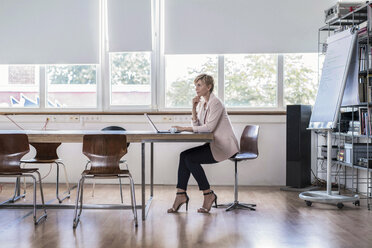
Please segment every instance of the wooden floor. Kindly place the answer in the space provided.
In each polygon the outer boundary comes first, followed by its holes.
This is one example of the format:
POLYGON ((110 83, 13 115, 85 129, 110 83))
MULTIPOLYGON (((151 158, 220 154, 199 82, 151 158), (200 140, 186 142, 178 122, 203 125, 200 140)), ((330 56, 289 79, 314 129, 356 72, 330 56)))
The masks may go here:
MULTIPOLYGON (((48 209, 48 219, 35 227, 32 220, 32 213, 30 209, 0 209, 0 247, 50 247, 54 248, 63 247, 153 247, 186 247, 266 247, 372 247, 372 212, 366 209, 364 200, 361 201, 361 207, 357 207, 347 202, 341 211, 333 205, 315 204, 311 207, 307 207, 303 201, 298 198, 298 193, 281 191, 276 187, 241 187, 239 198, 242 202, 258 204, 257 211, 238 210, 231 212, 226 212, 222 209, 213 209, 210 214, 200 214, 195 211, 202 205, 202 196, 196 187, 190 187, 189 192, 190 199, 189 212, 183 206, 178 214, 167 214, 166 209, 171 206, 175 193, 174 186, 156 186, 154 199, 146 222, 139 221, 138 229, 134 228, 133 216, 131 210, 83 210, 81 221, 75 232, 72 227, 73 209, 48 209)), ((120 203, 118 185, 97 185, 93 199, 91 185, 86 186, 84 201, 91 203, 120 203)), ((214 187, 220 204, 232 200, 233 194, 233 187, 214 187)), ((46 201, 55 203, 54 196, 54 185, 44 184, 46 201)), ((5 200, 12 194, 13 184, 4 184, 0 196, 0 202, 5 200)), ((124 195, 126 204, 130 204, 129 191, 127 186, 124 195)), ((31 188, 28 196, 21 203, 32 201, 31 188)), ((136 192, 138 204, 140 199, 140 188, 136 187, 136 192)), ((74 203, 76 190, 74 190, 72 198, 65 203, 74 203)), ((142 211, 138 211, 139 217, 142 211)))

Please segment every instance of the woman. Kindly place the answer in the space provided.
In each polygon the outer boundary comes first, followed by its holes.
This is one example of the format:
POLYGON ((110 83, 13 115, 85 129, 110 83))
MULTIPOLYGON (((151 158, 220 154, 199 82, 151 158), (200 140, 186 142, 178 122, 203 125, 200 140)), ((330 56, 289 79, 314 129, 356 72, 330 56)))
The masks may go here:
POLYGON ((239 151, 238 146, 238 142, 234 134, 232 126, 223 103, 213 94, 214 82, 212 75, 202 74, 195 78, 194 83, 197 96, 192 99, 192 127, 185 127, 175 126, 179 131, 202 132, 211 132, 215 135, 213 141, 209 143, 183 151, 180 155, 177 189, 176 197, 172 208, 168 209, 168 213, 172 213, 177 212, 182 205, 186 203, 186 211, 188 207, 189 198, 186 192, 190 173, 195 178, 201 191, 203 191, 204 199, 203 206, 197 210, 201 213, 208 213, 214 202, 217 207, 217 195, 211 189, 201 164, 210 164, 219 162, 229 158, 234 155, 239 151))

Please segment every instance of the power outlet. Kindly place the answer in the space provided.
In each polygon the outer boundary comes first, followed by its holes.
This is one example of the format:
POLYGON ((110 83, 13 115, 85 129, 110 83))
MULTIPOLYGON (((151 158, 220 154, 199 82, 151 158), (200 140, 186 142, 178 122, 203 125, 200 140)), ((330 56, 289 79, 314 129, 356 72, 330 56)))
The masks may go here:
POLYGON ((84 116, 81 116, 82 121, 85 122, 100 122, 102 121, 102 117, 99 115, 88 115, 84 116))
POLYGON ((48 116, 47 118, 49 118, 50 122, 59 123, 76 123, 80 122, 80 116, 78 115, 56 115, 52 116, 48 116))
POLYGON ((72 123, 76 123, 80 122, 80 116, 78 115, 70 115, 69 118, 69 122, 72 123))
POLYGON ((169 122, 167 123, 172 122, 173 122, 174 119, 173 116, 163 116, 162 118, 162 122, 169 122))
POLYGON ((172 118, 174 118, 174 122, 183 123, 191 122, 189 121, 191 120, 190 116, 178 115, 177 115, 172 118))

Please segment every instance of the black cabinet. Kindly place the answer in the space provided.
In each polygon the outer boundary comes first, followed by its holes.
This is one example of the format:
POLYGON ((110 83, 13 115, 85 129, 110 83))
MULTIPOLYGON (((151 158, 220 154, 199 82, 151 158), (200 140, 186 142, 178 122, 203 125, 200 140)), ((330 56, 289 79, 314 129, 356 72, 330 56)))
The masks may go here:
POLYGON ((286 186, 301 188, 311 185, 311 131, 307 129, 311 115, 311 106, 307 105, 287 105, 287 111, 286 128, 287 132, 286 139, 286 186))

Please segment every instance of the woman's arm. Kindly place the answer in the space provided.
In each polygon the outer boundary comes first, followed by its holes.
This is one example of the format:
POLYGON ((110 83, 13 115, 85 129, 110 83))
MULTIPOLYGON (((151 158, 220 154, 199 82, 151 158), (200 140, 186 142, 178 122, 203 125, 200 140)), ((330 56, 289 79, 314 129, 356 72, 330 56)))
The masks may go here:
POLYGON ((217 126, 218 123, 220 119, 224 109, 224 107, 220 102, 214 103, 216 104, 211 105, 209 110, 210 112, 205 125, 199 126, 188 127, 174 126, 173 127, 177 128, 178 131, 200 132, 213 132, 217 126))
POLYGON ((192 101, 192 123, 195 127, 195 125, 200 125, 200 123, 197 116, 197 111, 196 109, 200 101, 200 97, 199 96, 195 96, 192 101))
POLYGON ((204 125, 200 126, 192 126, 193 132, 214 132, 218 124, 224 109, 224 106, 219 102, 215 102, 215 103, 209 106, 209 113, 207 117, 206 122, 204 125))

